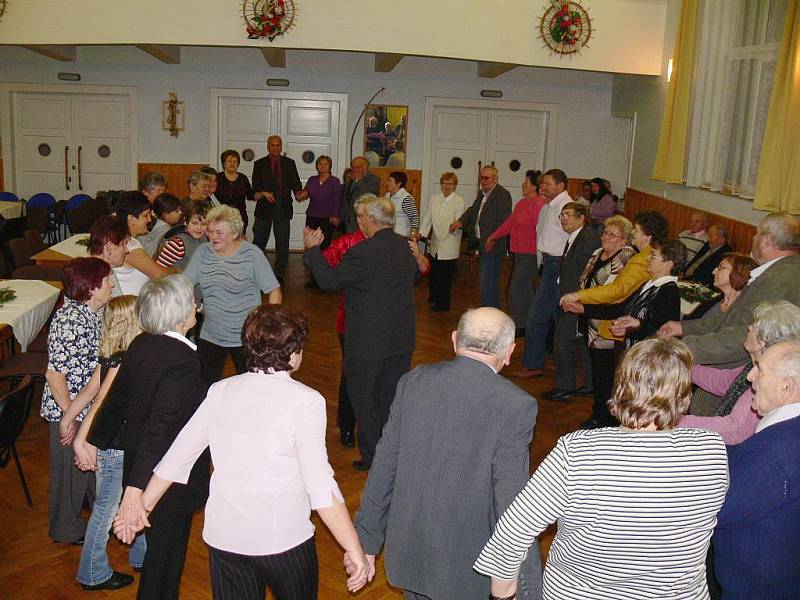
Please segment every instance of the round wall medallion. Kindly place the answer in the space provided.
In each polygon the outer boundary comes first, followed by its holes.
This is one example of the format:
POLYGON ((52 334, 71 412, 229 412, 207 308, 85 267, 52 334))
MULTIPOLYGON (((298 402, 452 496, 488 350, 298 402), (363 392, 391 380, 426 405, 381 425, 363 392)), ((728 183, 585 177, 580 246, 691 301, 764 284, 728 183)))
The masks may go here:
POLYGON ((99 156, 102 158, 107 158, 110 156, 111 152, 109 146, 104 144, 99 147, 97 151, 99 156))
POLYGON ((305 164, 309 164, 313 163, 316 157, 313 151, 307 150, 302 153, 301 157, 303 161, 305 164))
POLYGON ((539 36, 551 52, 561 55, 572 55, 580 52, 583 47, 587 46, 592 34, 592 22, 587 10, 578 0, 552 0, 541 17, 539 27, 540 32, 539 36))
POLYGON ((521 166, 520 160, 512 159, 509 164, 509 169, 513 172, 518 172, 521 166))
POLYGON ((250 162, 254 159, 254 152, 253 150, 248 148, 248 149, 243 150, 242 155, 243 160, 250 162))
POLYGON ((460 169, 463 164, 463 160, 459 157, 453 157, 450 162, 451 167, 455 169, 460 169))
POLYGON ((51 151, 51 149, 49 145, 45 143, 41 143, 38 147, 38 151, 39 155, 45 157, 50 155, 51 151))

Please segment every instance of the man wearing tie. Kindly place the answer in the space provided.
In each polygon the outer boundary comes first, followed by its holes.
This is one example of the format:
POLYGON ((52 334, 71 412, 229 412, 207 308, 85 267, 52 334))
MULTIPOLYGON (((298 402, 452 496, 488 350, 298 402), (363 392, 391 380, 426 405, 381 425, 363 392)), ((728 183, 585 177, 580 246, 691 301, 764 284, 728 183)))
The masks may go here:
POLYGON ((546 343, 550 322, 554 317, 558 308, 559 297, 558 278, 561 261, 569 236, 561 227, 560 216, 562 209, 573 200, 566 191, 567 175, 560 169, 551 169, 543 175, 539 193, 548 201, 541 209, 537 226, 537 249, 540 255, 540 281, 528 314, 526 330, 522 369, 513 373, 515 376, 528 378, 541 376, 543 372, 546 343))
POLYGON ((511 215, 512 201, 510 193, 498 183, 498 170, 492 165, 487 165, 480 170, 480 191, 471 207, 466 210, 460 218, 451 224, 450 229, 451 233, 461 227, 469 236, 471 245, 478 244, 481 300, 481 305, 499 308, 499 284, 502 261, 507 251, 508 238, 504 237, 497 241, 489 251, 484 243, 491 237, 489 236, 511 215))
POLYGON ((276 254, 274 270, 277 280, 282 284, 288 260, 290 221, 293 215, 292 192, 297 200, 305 200, 309 195, 303 190, 295 162, 290 158, 281 155, 282 149, 282 138, 277 135, 271 135, 267 140, 268 155, 256 161, 253 167, 253 189, 257 203, 255 211, 255 221, 253 225, 253 243, 263 251, 268 243, 271 229, 274 229, 276 254))

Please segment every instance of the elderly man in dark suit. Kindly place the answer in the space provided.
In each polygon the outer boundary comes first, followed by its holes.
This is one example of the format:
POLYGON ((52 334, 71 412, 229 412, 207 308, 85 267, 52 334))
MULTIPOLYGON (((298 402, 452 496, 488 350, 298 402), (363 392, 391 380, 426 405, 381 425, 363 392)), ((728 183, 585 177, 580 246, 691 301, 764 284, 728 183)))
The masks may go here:
POLYGON ((362 156, 357 156, 351 160, 352 181, 342 187, 342 198, 340 204, 340 221, 345 233, 352 233, 359 229, 354 206, 357 199, 364 194, 380 195, 380 189, 381 181, 379 177, 369 172, 369 162, 362 156))
MULTIPOLYGON (((709 313, 700 319, 680 322, 671 320, 659 329, 659 335, 682 336, 697 364, 732 366, 743 364, 748 358, 744 345, 754 308, 765 300, 785 300, 800 306, 800 255, 800 219, 787 213, 771 213, 765 217, 758 226, 752 242, 752 256, 760 266, 750 272, 750 280, 727 311, 718 313, 709 313)), ((713 415, 720 400, 696 395, 690 413, 698 415, 713 415)))
MULTIPOLYGON (((498 373, 509 361, 514 348, 514 321, 497 309, 485 307, 465 312, 452 336, 456 357, 450 361, 420 366, 400 379, 394 403, 365 486, 355 525, 374 570, 374 557, 386 545, 385 567, 390 584, 404 589, 406 599, 463 600, 483 600, 489 596, 489 579, 474 572, 471 565, 503 512, 529 478, 529 448, 538 411, 536 400, 498 373)), ((519 599, 541 597, 541 569, 538 546, 534 544, 523 576, 525 593, 518 594, 519 599)))
POLYGON ((294 160, 282 155, 282 138, 277 135, 271 135, 267 141, 268 155, 256 161, 253 167, 252 187, 256 201, 255 218, 253 226, 253 243, 263 250, 269 241, 270 231, 274 229, 276 258, 274 271, 278 280, 282 283, 288 261, 290 222, 293 215, 292 192, 297 200, 304 200, 309 196, 303 189, 294 160))
POLYGON ((508 250, 508 238, 504 237, 497 241, 489 251, 484 243, 491 237, 489 236, 511 215, 512 201, 510 193, 498 183, 498 170, 492 165, 487 165, 480 170, 480 190, 473 204, 450 227, 451 233, 460 227, 468 234, 471 247, 478 244, 480 256, 479 261, 481 301, 482 306, 488 306, 499 308, 499 284, 502 261, 508 250))
POLYGON ((714 272, 725 254, 732 252, 732 248, 727 242, 727 231, 724 226, 716 224, 708 228, 708 239, 697 253, 685 267, 685 278, 704 284, 707 288, 713 288, 714 272))
POLYGON ((369 470, 376 446, 389 413, 398 379, 409 370, 415 339, 415 302, 414 285, 418 272, 427 270, 427 259, 419 254, 418 246, 393 231, 394 206, 389 199, 363 195, 359 200, 359 207, 363 205, 364 232, 368 239, 349 249, 337 266, 330 266, 321 253, 322 231, 306 228, 304 238, 306 249, 304 261, 322 290, 343 290, 345 313, 345 331, 343 347, 344 370, 348 391, 358 422, 358 444, 362 459, 353 463, 355 470, 369 470))
MULTIPOLYGON (((590 359, 586 342, 578 333, 578 316, 572 313, 557 311, 555 322, 554 344, 555 374, 554 389, 545 394, 545 398, 551 400, 565 400, 575 395, 591 395, 593 390, 590 359), (583 387, 577 389, 576 382, 577 352, 581 352, 584 375, 583 387)), ((600 239, 593 229, 587 226, 589 208, 576 202, 570 202, 561 209, 560 218, 562 229, 569 235, 565 252, 560 263, 558 280, 559 296, 579 290, 579 280, 592 253, 601 245, 600 239)))

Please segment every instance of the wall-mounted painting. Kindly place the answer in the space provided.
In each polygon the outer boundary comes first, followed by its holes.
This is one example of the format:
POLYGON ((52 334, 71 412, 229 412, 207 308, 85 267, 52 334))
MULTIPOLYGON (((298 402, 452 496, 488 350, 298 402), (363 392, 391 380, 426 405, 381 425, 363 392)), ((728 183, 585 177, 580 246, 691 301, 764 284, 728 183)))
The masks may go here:
POLYGON ((404 169, 406 164, 408 116, 408 106, 369 104, 365 106, 364 120, 365 124, 364 145, 364 155, 371 166, 390 167, 404 169))

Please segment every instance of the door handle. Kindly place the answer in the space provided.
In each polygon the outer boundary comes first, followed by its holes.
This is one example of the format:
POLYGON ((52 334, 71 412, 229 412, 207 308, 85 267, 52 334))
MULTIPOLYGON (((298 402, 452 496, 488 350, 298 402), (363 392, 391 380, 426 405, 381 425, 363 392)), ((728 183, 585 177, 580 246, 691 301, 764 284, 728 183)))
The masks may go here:
POLYGON ((69 163, 69 146, 65 146, 64 153, 64 166, 65 184, 66 190, 70 190, 70 186, 69 181, 70 181, 68 169, 69 163))
POLYGON ((83 190, 82 185, 82 171, 81 162, 82 150, 82 146, 79 145, 78 148, 77 160, 78 172, 78 188, 81 192, 83 190))

